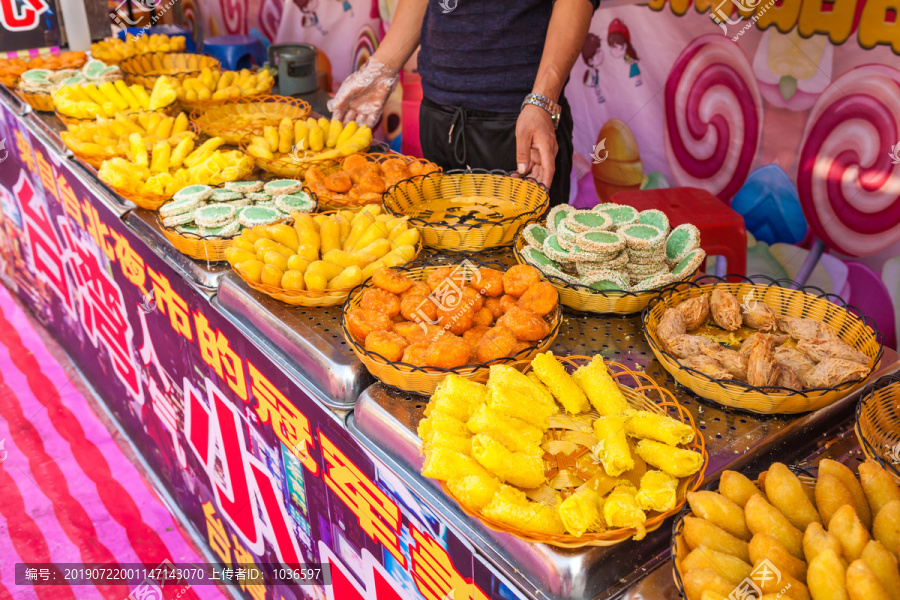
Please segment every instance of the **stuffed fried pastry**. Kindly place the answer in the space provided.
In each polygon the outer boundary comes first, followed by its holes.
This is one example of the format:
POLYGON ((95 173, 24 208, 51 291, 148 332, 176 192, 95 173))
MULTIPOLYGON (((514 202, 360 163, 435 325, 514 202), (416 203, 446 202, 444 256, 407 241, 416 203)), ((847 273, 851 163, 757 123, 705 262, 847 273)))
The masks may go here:
POLYGON ((536 488, 545 482, 543 451, 538 445, 532 449, 520 452, 512 452, 498 441, 486 434, 478 434, 472 438, 472 455, 483 467, 496 476, 502 481, 526 489, 536 488))
POLYGON ((447 486, 455 497, 465 506, 471 510, 478 512, 488 505, 502 485, 498 479, 490 475, 485 476, 472 475, 448 481, 447 486))
POLYGON ((491 476, 474 458, 441 446, 430 447, 426 455, 421 472, 423 476, 446 481, 457 479, 471 475, 491 476))
POLYGON ((558 513, 567 531, 578 538, 586 532, 601 532, 605 530, 605 524, 601 511, 604 500, 597 492, 585 486, 574 493, 558 505, 558 513))
POLYGON ((500 490, 495 494, 491 502, 483 509, 482 513, 489 518, 493 519, 513 528, 547 534, 565 534, 565 528, 556 510, 548 506, 530 501, 522 491, 510 486, 501 486, 500 490))
POLYGON ((428 442, 424 442, 424 449, 427 454, 431 448, 439 446, 450 449, 465 455, 471 455, 471 436, 462 436, 452 433, 444 431, 435 431, 428 442))
POLYGON ((643 439, 638 442, 635 452, 649 464, 676 478, 687 477, 699 471, 703 464, 703 456, 697 452, 673 447, 653 440, 643 439))
POLYGON ((556 408, 550 406, 512 388, 500 385, 490 385, 487 404, 492 409, 507 416, 520 419, 542 431, 546 431, 549 427, 549 417, 556 412, 556 408))
POLYGON ((668 511, 675 507, 677 500, 678 479, 662 471, 656 470, 649 470, 642 477, 636 499, 642 510, 664 512, 668 511))
POLYGON ((563 405, 567 412, 575 414, 588 411, 591 407, 587 397, 577 383, 568 373, 565 368, 554 356, 551 352, 537 354, 532 361, 532 368, 540 380, 550 391, 559 403, 563 405))
POLYGON ((491 365, 488 383, 489 388, 501 387, 514 390, 529 397, 534 401, 545 405, 556 411, 557 407, 554 399, 546 387, 537 384, 520 371, 507 365, 491 365))
POLYGON ((646 520, 646 515, 641 509, 636 498, 638 490, 628 483, 617 486, 607 497, 603 505, 603 515, 607 525, 611 528, 634 528, 638 530, 633 539, 637 540, 643 539, 646 534, 643 524, 646 520))
POLYGON ((674 446, 690 443, 694 438, 694 431, 691 426, 663 414, 640 410, 642 411, 633 411, 626 414, 625 429, 628 436, 639 438, 646 438, 651 439, 674 446))
POLYGON ((698 328, 705 323, 708 318, 710 313, 709 304, 709 297, 705 294, 691 298, 682 302, 675 307, 681 314, 686 330, 690 331, 698 328))
POLYGON ((466 421, 478 406, 485 402, 487 394, 487 387, 455 374, 448 374, 438 386, 428 403, 425 410, 425 415, 429 416, 435 411, 444 413, 462 421, 466 421))
POLYGON ((584 391, 593 407, 603 416, 610 416, 622 414, 629 408, 628 403, 615 381, 610 374, 601 356, 597 355, 593 357, 590 363, 580 367, 572 374, 573 378, 584 391))
POLYGON ((467 424, 468 430, 473 434, 488 434, 512 451, 522 451, 539 445, 543 438, 543 431, 531 425, 520 419, 508 416, 493 409, 486 404, 482 404, 477 408, 467 424))
POLYGON ((425 442, 430 441, 435 432, 440 431, 457 436, 468 437, 469 433, 466 423, 441 412, 436 412, 430 416, 421 420, 418 426, 417 432, 420 438, 425 442))
POLYGON ((740 329, 742 322, 742 317, 740 304, 735 296, 725 289, 720 287, 715 287, 711 294, 709 303, 711 315, 714 322, 725 330, 734 331, 740 329))
POLYGON ((635 467, 634 462, 626 436, 626 418, 622 416, 609 416, 600 418, 594 422, 593 426, 598 442, 594 449, 596 454, 608 475, 616 477, 635 467))

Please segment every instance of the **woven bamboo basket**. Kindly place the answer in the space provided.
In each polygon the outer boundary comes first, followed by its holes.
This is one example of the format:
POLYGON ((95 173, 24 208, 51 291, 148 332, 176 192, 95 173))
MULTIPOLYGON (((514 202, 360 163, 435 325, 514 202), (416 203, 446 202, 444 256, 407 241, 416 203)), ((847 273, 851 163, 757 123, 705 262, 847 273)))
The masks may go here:
POLYGON ((696 281, 664 288, 642 312, 643 331, 656 357, 677 382, 687 387, 700 396, 729 407, 764 414, 792 414, 812 411, 829 405, 859 388, 865 379, 850 381, 831 388, 817 388, 798 391, 776 386, 760 388, 738 381, 714 379, 705 374, 682 365, 678 358, 663 350, 657 335, 657 325, 665 310, 687 299, 711 292, 714 286, 723 286, 738 298, 752 297, 755 301, 768 305, 777 316, 815 319, 828 325, 841 340, 870 357, 870 368, 867 377, 877 369, 883 352, 882 337, 871 319, 854 314, 857 310, 838 297, 811 286, 803 287, 791 281, 754 277, 768 283, 758 283, 746 278, 736 282, 713 276, 704 276, 696 281))
MULTIPOLYGON (((67 115, 59 111, 58 108, 54 107, 55 114, 67 127, 96 121, 99 116, 83 117, 73 116, 67 115)), ((177 114, 177 105, 174 101, 162 108, 152 111, 124 111, 116 114, 123 114, 128 117, 133 117, 142 113, 152 112, 161 113, 171 117, 177 114)), ((111 119, 115 117, 104 117, 111 119)))
POLYGON ((137 84, 152 90, 158 78, 165 76, 177 79, 182 79, 188 76, 197 75, 205 68, 219 70, 221 66, 220 61, 210 56, 200 54, 180 53, 150 53, 137 55, 122 61, 119 66, 128 85, 137 84))
POLYGON ((857 406, 855 432, 866 457, 877 462, 900 482, 900 376, 892 375, 880 378, 863 392, 861 399, 857 406))
MULTIPOLYGON (((64 140, 63 142, 72 153, 78 158, 98 170, 104 161, 117 157, 126 157, 126 155, 120 152, 117 147, 103 147, 102 152, 98 153, 88 153, 77 150, 64 140)), ((189 122, 188 126, 188 130, 192 132, 195 142, 199 137, 200 131, 195 124, 189 122)), ((135 121, 137 115, 142 113, 130 113, 131 118, 128 120, 135 121)), ((88 123, 93 121, 79 121, 78 124, 88 123)))
MULTIPOLYGON (((426 395, 430 395, 450 372, 474 380, 487 376, 490 364, 505 364, 523 360, 529 360, 537 354, 546 350, 557 336, 562 320, 562 311, 559 306, 543 318, 550 326, 550 333, 544 338, 536 342, 534 346, 522 350, 510 357, 493 361, 488 364, 466 365, 451 369, 435 367, 420 367, 400 362, 391 362, 376 353, 365 350, 364 346, 352 337, 346 323, 348 313, 359 307, 364 293, 373 286, 371 279, 350 291, 342 311, 341 328, 347 343, 373 376, 386 385, 405 391, 426 395)), ((430 272, 439 268, 448 266, 504 268, 500 265, 473 260, 461 261, 454 259, 447 261, 440 256, 425 263, 419 263, 413 266, 394 268, 415 281, 424 281, 430 272)))
MULTIPOLYGON (((692 476, 681 479, 677 490, 677 503, 671 510, 664 512, 649 511, 647 520, 643 524, 647 533, 658 529, 667 518, 680 512, 685 505, 687 493, 698 490, 704 480, 709 458, 702 433, 697 427, 690 412, 679 403, 671 392, 660 386, 644 373, 634 371, 619 363, 606 362, 608 369, 631 407, 668 416, 687 424, 694 430, 694 441, 682 447, 701 453, 704 460, 701 469, 692 476)), ((545 450, 544 459, 552 466, 545 471, 548 481, 536 491, 527 492, 530 499, 555 508, 558 495, 564 499, 585 485, 590 475, 582 472, 575 462, 578 458, 590 453, 597 441, 592 433, 582 432, 580 436, 570 434, 581 430, 567 414, 559 413, 551 418, 551 428, 545 435, 545 443, 552 442, 557 452, 545 450), (564 438, 586 442, 563 441, 564 438), (578 485, 571 485, 577 481, 585 482, 578 485)), ((579 537, 570 534, 552 535, 521 531, 472 511, 455 498, 445 482, 441 482, 444 492, 458 503, 461 510, 471 517, 478 519, 492 530, 512 535, 528 542, 543 543, 562 548, 579 548, 589 546, 610 546, 626 541, 637 533, 636 528, 618 528, 599 533, 588 532, 579 537)), ((570 373, 593 359, 587 356, 557 357, 570 373)), ((520 360, 510 365, 527 374, 531 367, 530 360, 520 360)), ((483 373, 474 380, 483 383, 487 381, 487 373, 483 373)), ((595 410, 587 414, 595 419, 601 417, 595 410)))
POLYGON ((269 95, 238 100, 224 104, 207 106, 193 110, 190 115, 190 120, 196 123, 202 132, 212 137, 221 137, 231 144, 239 145, 246 139, 253 135, 262 135, 264 126, 269 125, 277 126, 283 117, 287 117, 294 121, 307 118, 311 109, 310 105, 305 101, 285 96, 269 95))
POLYGON ((161 195, 138 192, 139 191, 128 190, 116 187, 104 182, 112 191, 131 202, 140 208, 151 211, 155 211, 163 204, 170 199, 170 195, 161 194, 161 195))
MULTIPOLYGON (((213 99, 192 101, 185 98, 179 98, 178 103, 185 111, 190 112, 194 110, 201 110, 213 106, 217 106, 233 102, 238 99, 213 99)), ((274 78, 270 86, 265 91, 253 94, 241 96, 239 99, 247 99, 254 100, 271 95, 271 91, 274 86, 274 78)))
MULTIPOLYGON (((272 159, 254 156, 247 150, 250 143, 250 136, 246 136, 241 143, 242 150, 251 157, 261 170, 274 175, 295 179, 303 179, 306 172, 311 166, 316 166, 323 170, 332 170, 340 164, 340 159, 316 159, 315 153, 300 151, 296 153, 275 153, 272 159)), ((335 208, 330 203, 326 208, 335 208)))
MULTIPOLYGON (((657 294, 659 290, 635 292, 629 291, 598 291, 584 285, 570 282, 555 275, 544 272, 538 265, 531 265, 539 270, 558 291, 560 295, 560 301, 563 305, 578 311, 600 314, 609 314, 626 315, 641 312, 657 294)), ((526 244, 520 228, 513 247, 514 255, 519 264, 529 264, 524 259, 522 252, 526 244)), ((689 282, 698 274, 699 268, 692 273, 685 276, 681 281, 689 282)))
POLYGON ((489 171, 481 169, 470 169, 416 176, 393 185, 384 193, 384 207, 395 216, 410 216, 410 222, 421 231, 426 247, 451 252, 476 252, 480 250, 511 245, 520 228, 541 218, 550 203, 546 187, 529 177, 513 177, 505 171, 489 171), (486 217, 463 216, 454 222, 429 216, 422 208, 422 204, 456 196, 484 196, 494 198, 504 203, 503 212, 486 217))
POLYGON ((54 105, 52 95, 46 92, 26 92, 18 88, 16 90, 16 94, 36 111, 43 112, 54 112, 54 105))

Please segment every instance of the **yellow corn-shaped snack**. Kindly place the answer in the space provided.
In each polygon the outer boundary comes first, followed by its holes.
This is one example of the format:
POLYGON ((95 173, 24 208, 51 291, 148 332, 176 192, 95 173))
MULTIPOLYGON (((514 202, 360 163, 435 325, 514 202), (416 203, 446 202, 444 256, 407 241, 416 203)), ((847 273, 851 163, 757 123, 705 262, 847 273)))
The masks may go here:
POLYGON ((441 446, 430 447, 423 464, 421 474, 426 477, 447 481, 471 475, 489 476, 488 472, 472 457, 441 446))
POLYGON ((504 415, 520 419, 544 432, 549 428, 549 417, 556 411, 522 393, 501 385, 493 385, 489 383, 488 404, 491 408, 504 415))
POLYGON ((145 166, 149 165, 147 150, 143 141, 143 139, 138 133, 132 133, 129 137, 129 151, 132 160, 136 165, 145 166))
POLYGON ((142 86, 138 85, 133 85, 129 87, 133 93, 143 109, 146 110, 148 109, 150 102, 150 97, 142 86))
POLYGON ((507 416, 493 409, 486 404, 480 404, 474 411, 471 417, 466 424, 470 432, 474 434, 484 433, 488 434, 512 451, 522 451, 540 444, 543 437, 543 431, 517 418, 507 416))
POLYGON ((337 144, 337 142, 343 128, 342 122, 336 119, 332 119, 330 122, 328 127, 325 145, 329 148, 334 148, 337 144))
POLYGON ((573 378, 584 391, 594 408, 603 416, 610 416, 622 414, 629 408, 627 401, 611 376, 601 356, 596 355, 589 364, 578 368, 572 375, 573 378))
POLYGON ((114 83, 116 89, 129 106, 132 111, 136 111, 142 108, 136 96, 132 92, 123 80, 119 80, 114 83))
POLYGON ((348 142, 358 129, 358 125, 355 121, 351 121, 345 125, 339 135, 335 146, 339 148, 348 142))
POLYGON ((293 125, 289 117, 284 117, 279 124, 278 131, 278 139, 277 148, 278 152, 283 154, 291 152, 293 139, 293 125))
POLYGON ((567 412, 575 414, 588 411, 590 407, 590 403, 582 390, 567 372, 565 368, 554 356, 551 352, 539 353, 532 361, 532 368, 540 380, 563 406, 567 412))
POLYGON ((327 131, 330 126, 330 120, 324 117, 320 117, 317 121, 318 126, 322 128, 323 130, 327 131))
POLYGON ((553 412, 556 412, 557 408, 555 401, 550 393, 545 387, 537 385, 524 374, 516 369, 507 365, 495 365, 490 367, 490 371, 488 385, 504 386, 527 396, 535 402, 542 404, 553 412))
POLYGON ((478 512, 488 505, 502 485, 498 479, 490 475, 486 476, 473 475, 447 481, 447 486, 458 501, 471 510, 478 512))
POLYGON ((433 412, 442 412, 463 421, 467 421, 477 407, 484 403, 487 395, 487 388, 483 385, 451 373, 439 384, 428 403, 424 412, 426 416, 430 416, 433 412))
POLYGON ((179 142, 173 151, 170 158, 170 168, 177 169, 183 165, 184 159, 194 150, 194 140, 191 138, 186 138, 179 142))
POLYGON ((638 540, 645 538, 646 532, 643 524, 646 520, 646 516, 636 501, 637 489, 629 484, 620 484, 606 498, 603 507, 603 513, 604 519, 610 528, 634 528, 638 530, 633 539, 638 540))
POLYGON ((649 464, 675 477, 687 477, 698 472, 703 465, 703 456, 697 452, 673 447, 650 439, 641 439, 635 449, 636 453, 649 464))
POLYGON ((686 424, 663 414, 646 411, 630 411, 625 412, 626 418, 626 434, 632 437, 650 439, 674 446, 690 443, 694 438, 694 432, 692 427, 686 424))
POLYGON ((558 513, 567 531, 571 534, 580 537, 586 532, 601 532, 605 530, 605 523, 601 511, 603 500, 595 491, 586 486, 574 493, 558 505, 558 513))
POLYGON ((340 237, 340 223, 336 216, 327 216, 320 225, 319 231, 321 242, 321 251, 323 255, 332 250, 336 250, 341 248, 340 237))
POLYGON ((608 416, 594 421, 593 426, 598 442, 595 451, 608 475, 617 476, 634 468, 634 462, 626 436, 624 418, 617 416, 608 416))
POLYGON ((367 212, 362 211, 352 220, 351 228, 344 244, 344 249, 351 250, 355 247, 356 243, 370 226, 375 223, 375 216, 367 212))
POLYGON ((314 127, 310 128, 309 137, 309 149, 316 152, 319 152, 323 150, 325 142, 325 132, 321 126, 317 125, 314 127))
POLYGON ((472 438, 472 456, 484 467, 502 481, 527 489, 536 488, 545 482, 543 455, 543 450, 537 445, 533 449, 522 452, 512 452, 499 442, 486 434, 478 434, 472 438))
POLYGON ((671 510, 676 505, 679 480, 662 471, 656 470, 649 470, 642 477, 636 499, 642 510, 664 512, 671 510))
POLYGON ((170 164, 171 147, 165 140, 161 140, 153 146, 150 167, 151 172, 159 173, 164 172, 168 173, 170 164))
POLYGON ((469 437, 469 430, 465 423, 446 414, 441 412, 435 412, 430 416, 420 421, 418 427, 417 432, 420 438, 425 442, 430 441, 434 434, 439 431, 462 437, 469 437))
POLYGON ((175 119, 173 117, 169 117, 162 120, 156 130, 155 135, 163 139, 170 138, 175 119))
POLYGON ((366 281, 362 274, 362 271, 359 267, 351 266, 344 269, 339 275, 328 281, 328 289, 350 289, 366 281))
POLYGON ((524 492, 513 487, 504 485, 496 493, 489 504, 483 509, 482 513, 489 518, 493 519, 513 528, 522 530, 548 534, 563 534, 565 529, 557 511, 553 508, 542 504, 530 501, 524 492))
POLYGON ((429 452, 431 448, 438 447, 443 447, 467 455, 471 455, 472 448, 471 441, 471 437, 467 436, 460 436, 441 431, 435 431, 430 441, 424 444, 425 454, 429 452))
POLYGON ((301 149, 309 149, 309 142, 308 138, 309 134, 309 128, 305 121, 299 120, 294 123, 294 143, 299 144, 301 149))

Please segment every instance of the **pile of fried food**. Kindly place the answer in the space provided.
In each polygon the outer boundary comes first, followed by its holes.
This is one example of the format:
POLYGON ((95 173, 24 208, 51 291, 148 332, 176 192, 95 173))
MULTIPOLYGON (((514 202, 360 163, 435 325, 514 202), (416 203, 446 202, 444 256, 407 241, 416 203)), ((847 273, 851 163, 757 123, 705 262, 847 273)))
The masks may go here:
POLYGON ((90 119, 101 116, 112 117, 121 112, 156 111, 172 105, 177 100, 172 79, 164 76, 157 80, 149 95, 143 86, 135 85, 128 86, 124 81, 104 82, 98 85, 94 83, 79 85, 66 85, 53 92, 53 100, 57 111, 62 115, 82 119, 90 119))
POLYGON ((273 87, 273 78, 266 68, 256 73, 245 68, 238 71, 223 71, 204 67, 198 76, 185 78, 176 83, 176 90, 179 100, 185 100, 191 102, 230 100, 267 93, 273 87))
POLYGON ((53 70, 68 69, 78 69, 88 60, 85 52, 63 52, 57 55, 41 56, 30 58, 16 58, 0 59, 0 79, 10 82, 28 70, 37 69, 53 70))
POLYGON ((409 227, 406 220, 380 214, 381 208, 372 206, 355 214, 347 210, 330 216, 290 213, 294 220, 293 226, 285 224, 273 224, 244 230, 226 252, 226 259, 245 280, 288 291, 311 291, 344 290, 360 284, 379 270, 407 263, 415 257, 419 236, 418 230, 409 227))
POLYGON ((365 350, 379 355, 390 362, 399 362, 418 367, 436 367, 449 369, 470 365, 479 365, 525 353, 550 334, 552 328, 545 318, 557 308, 558 294, 551 284, 541 280, 537 270, 527 265, 515 265, 504 273, 490 268, 443 267, 431 270, 424 282, 416 281, 392 269, 379 269, 372 274, 372 287, 364 292, 360 306, 347 314, 347 328, 354 339, 364 346, 365 350))
POLYGON ((712 378, 745 382, 758 387, 775 386, 792 390, 833 387, 845 382, 865 378, 869 372, 869 357, 843 341, 825 324, 814 319, 777 316, 771 308, 761 301, 753 301, 745 309, 727 289, 716 286, 712 292, 691 298, 665 311, 657 327, 657 334, 663 349, 679 359, 680 364, 705 374, 712 378), (720 345, 718 341, 724 341, 728 347, 720 345))
POLYGON ((368 148, 372 140, 372 133, 370 127, 364 125, 360 128, 353 120, 345 125, 340 120, 321 118, 317 120, 311 117, 294 121, 287 117, 283 117, 277 126, 264 125, 262 136, 251 136, 251 142, 247 148, 247 153, 256 158, 270 160, 281 158, 294 163, 299 173, 304 161, 335 159, 360 152, 368 148))
POLYGON ((164 53, 173 52, 184 52, 186 39, 182 36, 169 36, 162 34, 145 35, 135 36, 128 34, 124 41, 116 37, 111 37, 92 44, 91 53, 93 57, 108 64, 117 64, 127 58, 140 54, 160 52, 164 53))
POLYGON ((374 203, 380 204, 384 192, 391 186, 405 179, 418 175, 424 175, 441 171, 434 163, 402 158, 389 159, 382 162, 371 161, 358 154, 344 158, 340 171, 327 175, 315 166, 308 168, 305 175, 305 183, 319 198, 320 202, 348 206, 357 206, 374 203))
POLYGON ((552 353, 537 354, 527 375, 508 365, 492 365, 486 386, 453 374, 444 379, 429 401, 417 431, 424 444, 422 475, 444 481, 456 499, 469 510, 514 529, 549 534, 581 535, 623 528, 636 528, 635 540, 644 538, 647 518, 676 508, 680 479, 694 475, 704 466, 702 454, 682 447, 694 440, 694 428, 661 413, 632 409, 599 355, 570 374, 552 353), (551 466, 562 443, 591 447, 591 452, 582 454, 562 485, 551 466), (556 492, 562 486, 571 491, 564 499, 556 492), (563 435, 546 435, 551 428, 558 432, 568 429, 563 435))
POLYGON ((900 594, 900 575, 897 558, 900 547, 900 490, 895 479, 873 460, 859 464, 859 479, 844 464, 826 459, 820 462, 815 487, 808 487, 785 465, 775 462, 755 483, 740 473, 729 471, 722 472, 718 492, 698 491, 687 495, 693 515, 685 517, 682 535, 691 553, 678 557, 676 567, 681 575, 688 600, 724 600, 749 578, 762 589, 762 600, 896 600, 900 594))
POLYGON ((174 118, 159 112, 130 113, 117 113, 114 118, 99 117, 93 122, 87 121, 70 125, 60 136, 67 147, 77 155, 86 156, 101 156, 105 158, 135 156, 132 146, 132 140, 143 145, 146 152, 151 152, 157 143, 164 142, 174 149, 187 138, 196 141, 198 135, 189 129, 189 121, 185 113, 180 113, 174 118), (139 137, 132 138, 133 133, 139 137))

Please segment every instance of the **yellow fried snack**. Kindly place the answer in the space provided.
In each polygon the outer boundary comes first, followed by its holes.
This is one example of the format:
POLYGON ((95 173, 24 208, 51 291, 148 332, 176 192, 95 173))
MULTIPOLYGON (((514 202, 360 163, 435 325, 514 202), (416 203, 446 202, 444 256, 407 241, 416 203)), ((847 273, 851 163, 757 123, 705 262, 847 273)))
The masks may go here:
POLYGON ((510 486, 503 485, 490 502, 481 512, 489 518, 493 519, 513 528, 547 534, 563 534, 565 530, 556 510, 542 504, 530 501, 522 491, 510 486))
MULTIPOLYGON (((556 410, 522 393, 501 385, 491 385, 489 381, 488 405, 493 409, 510 417, 518 418, 545 432, 549 427, 549 417, 556 410)), ((492 365, 491 369, 492 375, 494 367, 492 365)))
POLYGON ((637 411, 627 411, 626 434, 631 437, 653 440, 674 446, 690 443, 694 438, 694 432, 692 427, 666 415, 642 410, 637 411))
POLYGON ((816 600, 849 600, 846 578, 846 567, 838 553, 829 547, 820 553, 809 563, 807 574, 807 583, 811 596, 816 600))
POLYGON ((871 538, 869 533, 858 516, 853 506, 844 504, 833 516, 828 526, 828 531, 836 537, 841 544, 843 556, 849 561, 853 561, 861 557, 864 548, 871 538))
POLYGON ((689 600, 701 599, 702 595, 711 592, 726 597, 734 590, 735 584, 728 581, 712 569, 693 569, 685 574, 682 578, 686 594, 689 600))
POLYGON ((760 533, 766 533, 774 537, 794 556, 799 559, 803 559, 803 552, 802 545, 803 533, 793 526, 783 513, 769 503, 760 495, 755 495, 749 499, 744 509, 747 527, 753 534, 760 533))
POLYGON ((477 407, 484 403, 487 393, 487 387, 455 374, 447 375, 435 390, 425 409, 425 415, 429 416, 432 411, 442 412, 466 422, 477 407))
POLYGON ((702 455, 694 451, 677 448, 652 440, 644 439, 639 441, 636 447, 636 453, 649 464, 675 477, 687 477, 698 472, 703 467, 703 459, 702 455))
POLYGON ((706 546, 720 552, 735 556, 746 562, 750 561, 748 543, 733 536, 717 526, 701 518, 690 516, 686 516, 684 520, 683 536, 690 549, 706 546))
POLYGON ((705 546, 700 546, 689 553, 680 564, 679 569, 683 574, 696 569, 711 569, 735 586, 751 574, 753 566, 734 556, 714 550, 705 546))
POLYGON ((472 439, 472 456, 486 469, 503 481, 527 489, 536 488, 545 482, 543 455, 543 450, 538 446, 534 446, 532 450, 521 452, 512 452, 498 441, 486 434, 477 434, 472 439))
POLYGON ((588 411, 590 407, 590 403, 581 388, 568 373, 565 368, 554 356, 552 352, 540 353, 532 359, 532 368, 540 380, 550 391, 559 403, 563 406, 567 412, 575 414, 588 411))
POLYGON ((858 559, 851 563, 847 570, 846 577, 847 589, 850 600, 891 600, 891 597, 885 589, 873 571, 864 560, 858 559))
POLYGON ((615 381, 609 373, 601 355, 596 355, 588 365, 581 366, 572 374, 573 378, 583 390, 591 403, 601 416, 613 416, 623 414, 629 407, 628 403, 615 381))
POLYGON ((720 527, 732 535, 746 541, 750 541, 752 535, 747 527, 742 508, 716 492, 706 491, 688 492, 687 499, 694 514, 720 527))
POLYGON ((828 550, 832 550, 840 558, 842 550, 839 540, 834 535, 827 532, 820 523, 814 522, 809 525, 806 530, 802 541, 805 559, 810 564, 820 554, 828 550))
POLYGON ((900 555, 900 500, 892 500, 883 506, 876 516, 873 522, 873 536, 877 540, 889 550, 900 555))
POLYGON ((637 489, 630 484, 624 483, 614 488, 604 501, 602 513, 605 521, 610 528, 636 528, 635 540, 642 540, 646 535, 644 524, 646 516, 636 501, 637 489))
POLYGON ((620 416, 608 416, 595 420, 593 426, 598 442, 594 449, 594 453, 596 454, 608 475, 616 477, 635 467, 634 462, 625 432, 625 418, 620 416))
MULTIPOLYGON (((759 585, 764 594, 765 598, 767 594, 772 598, 777 597, 780 593, 785 598, 785 589, 787 597, 797 600, 811 600, 811 596, 807 587, 804 583, 798 580, 788 573, 781 571, 781 577, 769 577, 767 578, 759 577, 759 585)), ((754 568, 763 568, 758 562, 754 568)))
POLYGON ((471 457, 441 446, 429 448, 422 467, 421 474, 426 477, 447 481, 472 475, 491 476, 476 460, 471 457))
MULTIPOLYGON (((727 600, 726 596, 716 591, 712 590, 704 590, 700 596, 700 600, 727 600)), ((786 600, 793 600, 788 598, 783 599, 786 600)), ((763 600, 771 600, 769 599, 760 599, 763 600)))
POLYGON ((486 476, 472 475, 448 481, 447 485, 453 495, 466 507, 477 512, 489 504, 502 485, 498 479, 490 475, 486 476))
POLYGON ((836 461, 829 459, 822 459, 818 465, 818 471, 819 475, 826 473, 831 474, 838 478, 846 487, 851 494, 853 499, 854 508, 861 521, 866 528, 870 528, 872 523, 872 514, 864 492, 856 475, 846 466, 836 461))
POLYGON ((417 431, 420 438, 426 442, 430 441, 432 436, 438 431, 442 431, 451 434, 463 437, 468 437, 469 431, 465 423, 444 413, 436 412, 436 413, 420 421, 417 431))
POLYGON ((727 470, 722 472, 719 484, 719 493, 743 508, 749 498, 755 494, 762 494, 758 487, 748 478, 742 474, 734 471, 727 470))
POLYGON ((543 437, 542 431, 520 419, 507 416, 493 409, 486 404, 481 404, 476 409, 467 423, 468 430, 474 434, 487 433, 512 451, 522 451, 540 444, 543 437))
POLYGON ((678 479, 658 470, 649 470, 641 477, 639 490, 636 498, 642 510, 664 512, 668 511, 675 507, 677 500, 678 479))
POLYGON ((806 580, 807 564, 802 560, 790 554, 776 538, 766 533, 757 533, 752 538, 749 545, 750 558, 753 564, 758 564, 764 560, 769 560, 779 571, 788 573, 802 582, 806 580))
POLYGON ((442 431, 435 431, 428 442, 425 442, 423 447, 427 455, 431 448, 440 446, 466 455, 471 455, 472 445, 470 436, 461 436, 442 431))
POLYGON ((490 369, 488 387, 496 386, 509 388, 527 396, 534 401, 542 404, 554 412, 558 411, 557 406, 551 394, 546 387, 537 384, 515 368, 505 365, 492 365, 490 369))
POLYGON ((893 500, 900 501, 900 488, 893 477, 875 461, 867 460, 859 465, 860 481, 873 516, 878 515, 882 507, 893 500))
POLYGON ((821 522, 820 516, 814 505, 809 499, 799 478, 788 468, 784 464, 776 462, 769 468, 766 480, 766 491, 769 502, 783 513, 793 525, 803 532, 811 522, 821 522))
POLYGON ((558 505, 558 513, 567 531, 571 534, 580 537, 586 532, 602 532, 607 528, 601 512, 604 501, 602 497, 593 490, 586 486, 578 490, 558 505))
POLYGON ((900 570, 898 570, 898 561, 897 557, 886 549, 883 545, 873 539, 866 546, 861 557, 872 570, 875 574, 893 600, 900 600, 900 570))
POLYGON ((830 473, 819 474, 816 483, 815 491, 816 505, 821 517, 822 522, 826 527, 835 513, 843 506, 848 504, 852 506, 854 502, 852 494, 842 481, 834 475, 830 473))

